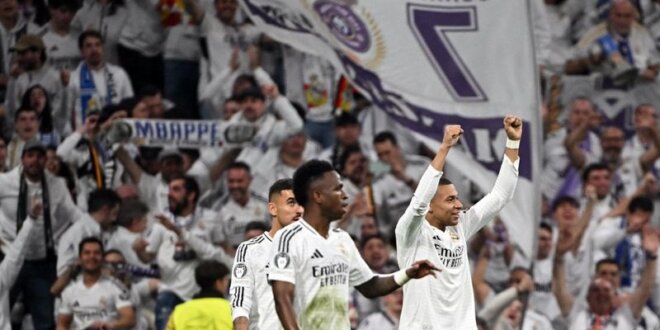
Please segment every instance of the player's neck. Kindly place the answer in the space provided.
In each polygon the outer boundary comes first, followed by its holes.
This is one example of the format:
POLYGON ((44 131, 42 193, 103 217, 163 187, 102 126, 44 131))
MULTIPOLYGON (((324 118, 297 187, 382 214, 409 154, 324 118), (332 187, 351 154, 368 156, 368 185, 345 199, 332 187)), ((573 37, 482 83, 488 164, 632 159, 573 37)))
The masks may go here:
POLYGON ((427 213, 425 217, 426 221, 432 226, 444 232, 446 228, 446 226, 439 221, 433 219, 430 213, 427 213))
POLYGON ((327 239, 331 220, 327 219, 321 213, 319 209, 315 208, 311 208, 306 211, 305 217, 305 221, 321 235, 327 239))
POLYGON ((271 238, 275 237, 275 235, 282 227, 275 217, 274 219, 273 217, 271 224, 271 229, 268 233, 271 238))

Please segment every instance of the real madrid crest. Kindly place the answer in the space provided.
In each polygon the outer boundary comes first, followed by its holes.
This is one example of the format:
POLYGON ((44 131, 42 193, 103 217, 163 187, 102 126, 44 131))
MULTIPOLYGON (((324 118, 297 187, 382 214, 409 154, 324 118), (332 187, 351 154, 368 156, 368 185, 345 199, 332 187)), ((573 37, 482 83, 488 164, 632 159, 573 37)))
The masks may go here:
POLYGON ((384 58, 386 53, 385 43, 380 29, 370 13, 358 5, 358 0, 305 0, 303 3, 307 9, 318 14, 320 19, 326 26, 331 34, 338 43, 334 42, 332 44, 340 47, 343 51, 347 53, 350 59, 372 70, 378 67, 384 58))
POLYGON ((276 268, 282 269, 287 268, 290 263, 290 258, 287 253, 281 252, 277 254, 276 254, 274 259, 273 262, 276 268))
POLYGON ((244 277, 247 273, 247 269, 246 265, 242 263, 239 263, 234 266, 233 274, 234 278, 240 279, 244 277))

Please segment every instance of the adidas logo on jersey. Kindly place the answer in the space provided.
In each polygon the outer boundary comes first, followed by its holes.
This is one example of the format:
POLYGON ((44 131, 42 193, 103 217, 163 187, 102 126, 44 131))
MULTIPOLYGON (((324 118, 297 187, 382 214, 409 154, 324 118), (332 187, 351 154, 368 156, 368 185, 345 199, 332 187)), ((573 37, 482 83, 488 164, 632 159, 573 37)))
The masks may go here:
POLYGON ((311 258, 312 259, 324 258, 323 257, 323 256, 318 249, 316 249, 313 254, 311 258))

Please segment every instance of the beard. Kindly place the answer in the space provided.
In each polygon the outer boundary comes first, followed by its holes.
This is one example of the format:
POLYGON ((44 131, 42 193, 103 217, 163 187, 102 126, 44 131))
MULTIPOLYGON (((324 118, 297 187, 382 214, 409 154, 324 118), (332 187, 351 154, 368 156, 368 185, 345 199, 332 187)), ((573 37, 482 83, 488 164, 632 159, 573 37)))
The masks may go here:
POLYGON ((170 199, 169 204, 169 208, 171 212, 175 215, 180 215, 187 205, 186 200, 174 201, 170 199))

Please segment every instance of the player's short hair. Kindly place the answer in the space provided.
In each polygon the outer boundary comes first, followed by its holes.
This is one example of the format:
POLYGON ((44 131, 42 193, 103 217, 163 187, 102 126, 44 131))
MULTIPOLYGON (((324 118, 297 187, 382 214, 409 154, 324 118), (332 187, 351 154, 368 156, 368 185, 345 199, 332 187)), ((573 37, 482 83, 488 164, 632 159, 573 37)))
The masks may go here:
POLYGON ((184 189, 185 187, 187 193, 191 193, 191 192, 195 193, 195 198, 193 199, 193 203, 197 203, 200 197, 200 190, 199 185, 195 179, 190 176, 184 175, 176 175, 169 181, 172 182, 176 180, 184 180, 184 189))
POLYGON ((237 161, 232 163, 227 167, 226 171, 228 171, 234 169, 241 169, 245 170, 248 174, 251 174, 251 167, 246 163, 241 161, 237 161))
POLYGON ((117 221, 117 225, 124 227, 129 227, 135 220, 144 216, 149 213, 149 208, 146 204, 139 200, 127 200, 122 203, 118 215, 117 221))
POLYGON ((439 186, 450 185, 454 184, 453 183, 452 181, 444 177, 441 177, 439 181, 439 186))
POLYGON ((611 169, 606 165, 602 163, 595 163, 590 165, 585 168, 582 174, 582 182, 585 183, 587 182, 590 175, 593 171, 604 170, 608 170, 606 171, 611 172, 611 169))
POLYGON ((373 144, 377 144, 382 143, 389 141, 394 145, 398 145, 398 142, 396 136, 390 131, 383 131, 379 133, 374 137, 373 144))
POLYGON ((88 244, 96 244, 100 247, 102 255, 104 254, 104 248, 103 243, 99 238, 91 236, 92 237, 87 237, 81 240, 78 246, 78 252, 79 256, 81 256, 83 251, 84 246, 88 244))
POLYGON ((298 203, 304 207, 306 206, 309 201, 309 190, 312 184, 313 183, 321 178, 325 173, 334 171, 334 169, 329 162, 320 160, 310 160, 298 168, 293 175, 293 189, 294 195, 298 203))
POLYGON ((611 258, 606 258, 598 261, 595 267, 595 271, 599 271, 597 270, 603 265, 615 265, 620 272, 620 267, 618 263, 615 259, 611 258))
POLYGON ((554 212, 561 206, 565 204, 569 204, 576 208, 580 208, 580 204, 579 201, 575 198, 569 195, 563 195, 556 198, 551 207, 551 211, 554 212))
POLYGON ((244 232, 246 233, 252 230, 259 230, 263 232, 268 231, 269 229, 266 223, 265 223, 261 221, 250 221, 246 226, 244 232))
POLYGON ((217 280, 221 280, 229 275, 229 270, 227 266, 220 262, 213 260, 209 260, 203 261, 195 268, 195 281, 202 291, 206 291, 213 290, 217 280))
POLYGON ((653 202, 650 198, 643 196, 637 196, 631 200, 627 208, 629 213, 632 213, 636 211, 641 211, 651 213, 654 211, 654 207, 653 202))
POLYGON ((289 178, 284 178, 286 179, 280 179, 278 180, 270 186, 269 190, 268 199, 270 203, 276 194, 280 195, 282 191, 289 190, 293 190, 293 180, 289 178))
POLYGON ((91 213, 98 211, 107 206, 107 207, 111 208, 121 204, 121 199, 117 193, 113 190, 104 188, 94 190, 89 194, 88 201, 88 212, 91 213))
POLYGON ((84 31, 79 35, 78 39, 78 43, 79 49, 82 49, 86 39, 90 38, 94 38, 99 40, 103 45, 104 41, 103 35, 99 32, 95 30, 90 29, 84 31))
POLYGON ((374 235, 369 235, 361 238, 359 245, 361 251, 362 250, 363 250, 366 245, 372 240, 377 239, 375 240, 380 240, 383 244, 387 246, 389 244, 388 243, 384 236, 380 234, 372 234, 374 235))

